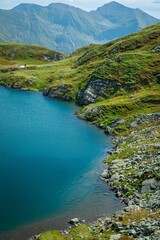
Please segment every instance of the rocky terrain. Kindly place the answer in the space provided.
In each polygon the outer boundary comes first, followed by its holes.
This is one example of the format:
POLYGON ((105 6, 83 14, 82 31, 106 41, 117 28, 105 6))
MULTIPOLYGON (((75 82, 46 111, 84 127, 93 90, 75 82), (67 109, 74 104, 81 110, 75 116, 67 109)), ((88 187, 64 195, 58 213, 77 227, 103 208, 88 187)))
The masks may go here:
POLYGON ((45 88, 43 92, 43 95, 46 96, 53 98, 57 98, 67 101, 71 101, 73 100, 70 94, 72 90, 72 85, 66 84, 62 84, 62 85, 52 88, 45 88))
POLYGON ((110 134, 114 134, 113 141, 114 146, 108 157, 105 161, 105 170, 101 173, 101 178, 115 193, 127 206, 123 209, 110 218, 106 217, 101 218, 89 225, 83 223, 76 218, 70 221, 71 225, 78 226, 70 230, 63 231, 61 232, 49 231, 36 236, 35 239, 43 240, 52 239, 76 239, 101 240, 105 239, 116 240, 116 239, 125 240, 135 239, 140 240, 159 240, 160 232, 160 162, 160 113, 154 113, 150 114, 139 114, 127 119, 128 124, 127 131, 117 135, 116 130, 117 125, 120 125, 127 121, 123 119, 116 119, 104 130, 108 133, 108 129, 110 130, 110 134))
POLYGON ((114 148, 107 160, 105 161, 106 165, 106 170, 101 174, 101 178, 103 179, 122 201, 126 203, 129 206, 115 216, 116 221, 112 219, 105 219, 105 221, 101 223, 103 228, 109 226, 112 230, 116 230, 119 234, 116 239, 120 238, 122 234, 126 233, 136 239, 159 239, 160 229, 160 188, 160 135, 160 113, 146 115, 142 114, 134 117, 134 121, 130 123, 129 132, 123 136, 113 138, 114 148), (128 217, 133 214, 135 219, 129 219, 129 221, 124 223, 124 219, 128 217), (137 222, 137 218, 139 218, 137 222))
POLYGON ((78 104, 82 106, 84 105, 88 105, 88 104, 96 102, 99 96, 100 97, 105 98, 107 94, 108 92, 109 94, 110 89, 113 89, 115 92, 118 87, 118 82, 117 80, 113 80, 105 79, 106 80, 100 79, 93 79, 91 78, 87 85, 80 91, 78 92, 77 97, 76 99, 78 104))

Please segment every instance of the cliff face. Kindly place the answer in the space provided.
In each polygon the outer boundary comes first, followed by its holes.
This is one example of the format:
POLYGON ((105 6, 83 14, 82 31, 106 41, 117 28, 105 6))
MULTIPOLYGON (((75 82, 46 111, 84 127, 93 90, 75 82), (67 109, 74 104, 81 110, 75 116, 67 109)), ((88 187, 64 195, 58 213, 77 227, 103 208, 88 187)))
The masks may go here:
POLYGON ((97 98, 101 97, 104 98, 108 95, 107 94, 113 93, 116 91, 117 87, 117 82, 116 80, 112 80, 106 79, 105 80, 101 79, 91 79, 88 83, 82 90, 78 92, 77 97, 77 103, 78 103, 83 106, 83 105, 87 105, 91 103, 94 103, 100 99, 97 98))

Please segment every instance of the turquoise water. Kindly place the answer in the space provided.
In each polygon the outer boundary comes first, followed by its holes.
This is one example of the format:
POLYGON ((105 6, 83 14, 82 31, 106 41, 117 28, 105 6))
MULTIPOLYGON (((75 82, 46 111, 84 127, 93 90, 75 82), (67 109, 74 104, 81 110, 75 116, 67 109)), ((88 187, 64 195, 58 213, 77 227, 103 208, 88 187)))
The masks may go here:
POLYGON ((91 125, 77 118, 74 114, 77 108, 75 105, 68 103, 43 97, 42 93, 36 93, 17 91, 0 87, 0 188, 0 226, 1 234, 6 234, 6 239, 22 239, 18 234, 19 229, 23 228, 23 234, 25 235, 24 229, 30 229, 30 232, 36 233, 42 229, 46 230, 50 226, 63 227, 70 217, 84 217, 89 220, 105 213, 111 214, 122 207, 122 205, 99 179, 99 175, 103 167, 102 160, 106 155, 106 151, 111 148, 111 138, 106 136, 102 131, 91 125), (11 234, 11 230, 16 237, 10 238, 11 234), (31 227, 34 226, 34 231, 31 227))

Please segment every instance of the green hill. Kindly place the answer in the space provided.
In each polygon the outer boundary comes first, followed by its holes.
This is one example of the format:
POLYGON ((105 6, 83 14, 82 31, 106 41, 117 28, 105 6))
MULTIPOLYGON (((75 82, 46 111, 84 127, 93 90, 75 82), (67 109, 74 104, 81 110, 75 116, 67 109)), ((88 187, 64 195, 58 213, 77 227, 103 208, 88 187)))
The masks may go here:
MULTIPOLYGON (((95 104, 106 103, 103 101, 109 102, 111 98, 127 94, 131 94, 135 92, 138 94, 144 91, 141 97, 145 97, 145 93, 151 95, 149 98, 152 98, 152 94, 150 94, 152 87, 156 83, 157 77, 156 77, 160 72, 160 53, 159 49, 160 35, 160 22, 139 32, 103 45, 91 45, 77 50, 70 56, 63 60, 47 63, 49 62, 44 60, 44 56, 48 56, 50 60, 55 54, 55 52, 40 47, 20 44, 0 44, 1 52, 0 84, 12 87, 25 88, 32 90, 44 90, 44 95, 60 98, 77 102, 81 105, 95 104), (20 69, 16 67, 17 62, 19 64, 27 64, 27 69, 20 69), (28 81, 33 83, 28 87, 28 81)), ((153 95, 159 94, 159 85, 157 85, 155 91, 153 88, 153 95)), ((58 53, 58 60, 65 57, 63 54, 58 53)))
POLYGON ((21 4, 10 10, 0 10, 0 41, 9 42, 18 42, 36 44, 67 53, 71 53, 78 48, 93 43, 101 43, 130 34, 159 21, 159 20, 138 9, 132 9, 115 2, 111 2, 98 9, 95 11, 87 12, 78 8, 73 7, 66 4, 58 3, 53 3, 46 7, 44 7, 34 4, 21 4))
POLYGON ((0 43, 0 64, 3 65, 11 64, 12 65, 14 64, 14 60, 16 62, 27 63, 31 64, 32 63, 38 63, 55 61, 64 59, 66 56, 65 54, 52 50, 47 49, 47 48, 36 45, 16 43, 0 43))

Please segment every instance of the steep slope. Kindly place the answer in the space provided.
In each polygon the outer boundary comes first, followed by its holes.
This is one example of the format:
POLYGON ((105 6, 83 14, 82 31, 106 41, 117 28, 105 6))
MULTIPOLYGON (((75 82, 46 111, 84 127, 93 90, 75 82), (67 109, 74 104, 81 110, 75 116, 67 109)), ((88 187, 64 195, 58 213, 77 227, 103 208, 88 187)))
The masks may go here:
POLYGON ((0 41, 11 42, 33 43, 45 46, 49 48, 64 52, 69 53, 80 47, 93 43, 98 43, 103 42, 129 34, 154 23, 158 22, 159 20, 150 16, 139 9, 131 9, 115 2, 111 2, 98 9, 95 11, 87 12, 77 8, 64 4, 58 3, 50 4, 49 6, 45 7, 33 4, 21 4, 11 10, 0 10, 0 41))
POLYGON ((150 16, 141 10, 137 8, 138 9, 133 9, 125 6, 121 4, 114 1, 113 1, 109 3, 104 5, 105 6, 100 7, 95 11, 91 11, 92 15, 98 15, 103 18, 106 19, 115 24, 122 25, 127 25, 128 23, 132 24, 132 22, 134 19, 137 23, 140 29, 145 27, 149 24, 153 24, 156 23, 156 19, 155 18, 150 16))
POLYGON ((110 21, 112 24, 112 28, 108 29, 100 34, 99 37, 100 40, 106 40, 104 39, 110 40, 124 36, 137 31, 148 26, 156 23, 157 21, 155 18, 150 16, 144 12, 139 9, 135 9, 129 8, 125 6, 114 1, 108 3, 94 11, 91 12, 92 16, 110 21))
POLYGON ((26 43, 35 43, 41 45, 46 46, 52 49, 65 52, 70 52, 77 48, 81 46, 87 45, 91 42, 94 42, 94 33, 98 27, 98 24, 94 21, 93 17, 86 12, 77 8, 72 7, 68 5, 62 4, 52 4, 47 7, 42 7, 37 5, 29 4, 22 4, 9 11, 1 11, 0 15, 1 21, 0 28, 1 30, 0 41, 16 41, 26 43))

